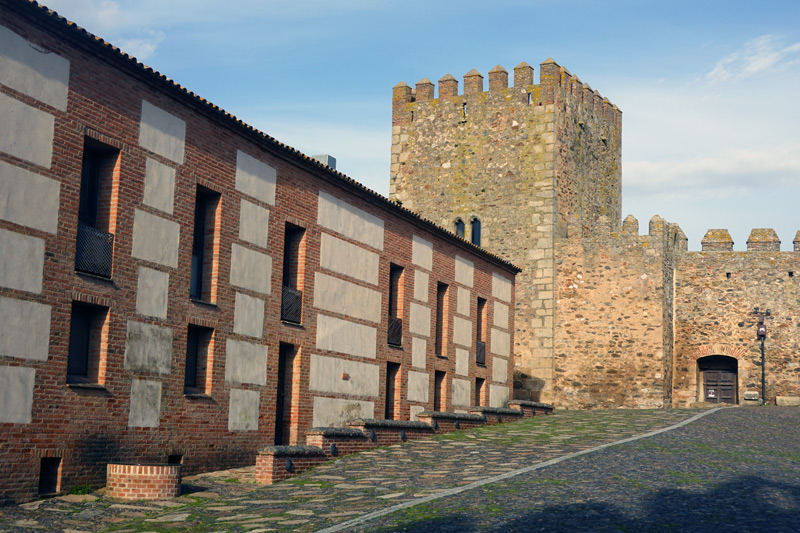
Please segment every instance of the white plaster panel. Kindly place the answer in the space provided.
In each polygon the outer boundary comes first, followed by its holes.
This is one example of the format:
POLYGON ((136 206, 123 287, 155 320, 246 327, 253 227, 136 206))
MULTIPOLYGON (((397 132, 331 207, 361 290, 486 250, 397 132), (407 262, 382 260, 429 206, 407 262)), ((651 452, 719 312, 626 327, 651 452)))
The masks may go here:
POLYGON ((428 302, 429 288, 429 274, 420 270, 415 270, 414 289, 414 298, 422 302, 428 302))
POLYGON ((129 320, 127 324, 126 341, 126 347, 124 359, 124 369, 140 372, 155 372, 162 375, 169 374, 171 369, 173 330, 169 328, 142 323, 129 320))
POLYGON ((459 379, 452 379, 452 403, 456 406, 466 406, 468 407, 472 405, 471 396, 471 384, 469 380, 459 379))
POLYGON ((236 292, 235 299, 234 332, 240 334, 261 339, 263 335, 263 331, 265 308, 265 301, 236 292))
POLYGON ((237 151, 237 162, 235 180, 235 186, 237 190, 260 201, 271 205, 275 205, 275 197, 277 173, 276 169, 269 165, 241 151, 237 151))
POLYGON ((248 249, 240 245, 234 243, 232 246, 230 284, 240 287, 268 295, 271 291, 272 257, 260 252, 248 249))
POLYGON ((410 316, 409 325, 409 329, 411 333, 421 335, 426 337, 430 337, 431 317, 431 310, 427 307, 411 302, 409 316, 410 316))
POLYGON ((489 394, 489 399, 490 407, 506 407, 508 403, 509 397, 509 388, 506 386, 494 385, 490 385, 489 394))
POLYGON ((364 287, 317 272, 315 275, 314 306, 318 308, 378 323, 381 319, 381 293, 377 291, 364 287))
POLYGON ((313 412, 312 427, 340 427, 344 426, 349 422, 361 418, 374 418, 374 402, 353 400, 338 399, 321 397, 315 397, 313 401, 313 412))
POLYGON ((158 381, 154 381, 137 379, 133 379, 131 383, 130 409, 129 414, 128 427, 159 427, 162 384, 158 381))
POLYGON ((22 103, 0 92, 0 116, 4 122, 0 128, 0 151, 14 156, 46 168, 51 166, 54 133, 54 117, 48 113, 22 103))
POLYGON ((0 26, 0 83, 65 112, 67 103, 70 62, 56 53, 44 49, 18 35, 7 28, 0 26))
POLYGON ((456 344, 467 347, 472 347, 472 321, 461 318, 455 315, 453 325, 453 342, 456 344))
POLYGON ((466 376, 469 375, 469 362, 470 358, 469 351, 461 348, 456 348, 455 353, 456 357, 455 372, 458 375, 466 376))
POLYGON ((0 366, 0 423, 30 424, 32 417, 33 394, 35 382, 35 369, 26 367, 18 367, 0 366))
POLYGON ((226 345, 225 379, 227 383, 240 384, 245 383, 266 386, 266 380, 268 349, 266 345, 256 344, 232 339, 228 339, 226 345))
POLYGON ((329 393, 346 394, 356 396, 379 396, 380 369, 377 365, 312 354, 310 368, 310 379, 309 386, 311 390, 329 393), (347 374, 347 379, 342 377, 347 374))
POLYGON ((0 355, 31 360, 46 361, 48 357, 51 319, 51 307, 44 304, 0 297, 0 355))
POLYGON ((460 256, 455 256, 455 281, 469 287, 473 287, 474 277, 474 263, 460 256))
POLYGON ((462 287, 458 287, 457 294, 457 313, 469 317, 470 315, 470 303, 471 291, 462 287))
POLYGON ((416 337, 412 337, 412 366, 418 368, 425 369, 427 358, 427 341, 416 337))
POLYGON ((167 315, 169 291, 169 274, 164 272, 159 271, 144 267, 139 267, 138 274, 136 308, 136 312, 142 315, 165 319, 167 315))
POLYGON ((505 304, 495 301, 494 302, 493 325, 500 328, 508 329, 509 325, 509 307, 505 304))
POLYGON ((384 224, 383 220, 332 196, 320 190, 318 202, 318 223, 322 226, 337 232, 352 239, 368 245, 379 250, 383 250, 384 230, 384 224))
POLYGON ((149 158, 146 161, 146 165, 143 198, 143 203, 172 215, 174 206, 175 169, 169 166, 149 158))
POLYGON ((39 238, 23 235, 10 231, 0 229, 0 286, 38 294, 42 292, 42 284, 44 261, 45 241, 39 238))
POLYGON ((230 394, 229 408, 228 427, 229 431, 254 431, 258 429, 259 408, 260 396, 259 391, 254 391, 238 389, 231 389, 230 394))
POLYGON ((378 285, 379 265, 379 258, 378 254, 322 232, 321 239, 320 266, 327 269, 374 285, 378 285))
POLYGON ((491 347, 490 349, 491 353, 505 357, 509 357, 510 353, 510 335, 509 333, 492 328, 491 335, 491 347))
POLYGON ((492 357, 492 380, 496 383, 506 383, 508 380, 508 361, 505 359, 497 357, 492 357))
POLYGON ((144 148, 180 164, 184 162, 186 124, 183 120, 143 100, 142 105, 140 130, 139 135, 139 145, 144 148))
POLYGON ((419 413, 423 412, 425 409, 423 406, 413 405, 409 407, 410 416, 410 420, 413 421, 417 421, 419 413))
POLYGON ((433 243, 414 235, 412 238, 412 263, 419 267, 423 268, 427 270, 432 270, 433 250, 433 243))
POLYGON ((60 186, 59 182, 7 163, 0 161, 0 218, 5 220, 53 234, 57 232, 59 206, 60 198, 60 186))
POLYGON ((327 350, 374 359, 376 358, 377 328, 319 314, 317 320, 316 348, 327 350))
POLYGON ((269 210, 263 207, 242 199, 240 207, 239 232, 239 239, 256 245, 263 248, 268 248, 268 236, 269 210))
POLYGON ((407 398, 409 401, 416 402, 427 403, 429 398, 429 375, 425 373, 413 371, 409 371, 408 376, 408 385, 407 398))
POLYGON ((510 302, 511 298, 512 282, 496 273, 492 273, 492 296, 506 302, 510 302))
POLYGON ((178 263, 178 254, 180 235, 180 228, 179 224, 141 210, 136 209, 134 219, 132 256, 144 260, 177 269, 178 263))

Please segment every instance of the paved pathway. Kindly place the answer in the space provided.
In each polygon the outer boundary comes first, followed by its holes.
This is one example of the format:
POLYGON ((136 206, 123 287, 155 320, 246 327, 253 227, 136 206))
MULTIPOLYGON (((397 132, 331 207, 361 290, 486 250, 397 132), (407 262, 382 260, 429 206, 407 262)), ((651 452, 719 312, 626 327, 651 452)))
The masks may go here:
POLYGON ((0 510, 0 531, 270 531, 274 530, 417 531, 533 530, 574 531, 800 531, 800 409, 796 408, 729 408, 709 413, 701 410, 603 411, 566 411, 513 423, 458 432, 373 450, 327 463, 304 475, 273 486, 254 485, 252 467, 185 478, 185 495, 172 502, 121 504, 103 498, 82 502, 53 499, 0 510), (704 412, 703 418, 667 432, 558 460, 567 456, 678 424, 704 412), (367 520, 363 517, 405 506, 409 507, 367 520), (500 475, 501 481, 482 484, 500 475))

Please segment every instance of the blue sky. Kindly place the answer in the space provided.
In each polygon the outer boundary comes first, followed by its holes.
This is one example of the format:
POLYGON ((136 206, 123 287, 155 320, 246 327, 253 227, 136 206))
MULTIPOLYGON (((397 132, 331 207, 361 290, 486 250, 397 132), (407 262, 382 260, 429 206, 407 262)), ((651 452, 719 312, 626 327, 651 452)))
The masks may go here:
POLYGON ((329 153, 338 159, 338 169, 384 195, 388 193, 391 88, 401 80, 413 85, 424 76, 435 82, 449 72, 459 79, 473 67, 485 75, 498 63, 510 71, 523 60, 534 66, 538 82, 538 64, 550 56, 623 110, 623 213, 636 215, 643 231, 654 213, 680 225, 689 238, 689 250, 699 250, 703 234, 710 228, 729 228, 737 250, 744 250, 751 227, 774 227, 787 251, 800 225, 800 5, 794 1, 541 1, 497 0, 493 2, 457 1, 311 0, 228 2, 205 0, 48 0, 44 4, 254 126, 308 154, 329 153))

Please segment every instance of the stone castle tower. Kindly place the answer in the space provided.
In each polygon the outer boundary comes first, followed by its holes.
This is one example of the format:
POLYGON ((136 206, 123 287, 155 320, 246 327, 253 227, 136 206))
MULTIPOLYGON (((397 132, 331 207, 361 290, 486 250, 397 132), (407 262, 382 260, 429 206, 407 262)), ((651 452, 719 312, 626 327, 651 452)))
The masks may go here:
POLYGON ((517 279, 515 395, 520 398, 553 401, 554 386, 555 298, 557 291, 556 243, 570 231, 590 235, 600 217, 613 227, 621 225, 621 111, 550 58, 540 65, 540 82, 534 85, 534 69, 524 62, 514 69, 513 87, 508 86, 508 72, 499 65, 489 72, 489 87, 485 91, 483 76, 474 69, 464 76, 462 95, 458 92, 458 80, 448 74, 439 80, 438 98, 434 98, 434 84, 423 78, 414 89, 402 82, 393 88, 393 99, 390 197, 425 217, 520 266, 524 270, 517 279))

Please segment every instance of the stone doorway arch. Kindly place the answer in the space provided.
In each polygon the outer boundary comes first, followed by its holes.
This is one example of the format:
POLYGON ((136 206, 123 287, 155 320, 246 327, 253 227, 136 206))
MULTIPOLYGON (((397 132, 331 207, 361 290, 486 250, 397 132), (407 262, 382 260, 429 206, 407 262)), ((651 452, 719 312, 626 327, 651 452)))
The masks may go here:
POLYGON ((710 355, 697 359, 699 377, 699 393, 701 402, 734 404, 738 403, 738 359, 725 355, 710 355))

